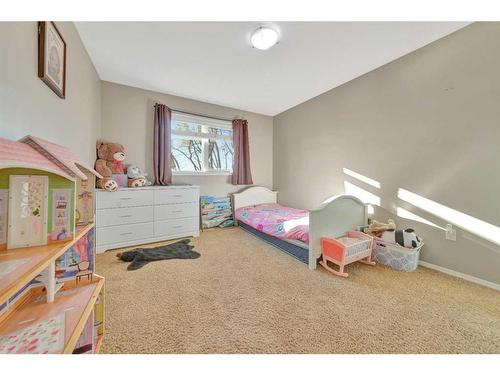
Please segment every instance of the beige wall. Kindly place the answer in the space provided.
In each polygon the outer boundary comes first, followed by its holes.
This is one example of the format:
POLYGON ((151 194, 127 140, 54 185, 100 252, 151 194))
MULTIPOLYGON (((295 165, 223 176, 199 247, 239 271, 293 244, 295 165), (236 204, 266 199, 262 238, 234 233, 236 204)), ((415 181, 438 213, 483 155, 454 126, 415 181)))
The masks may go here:
POLYGON ((37 22, 0 22, 0 137, 18 139, 28 134, 35 135, 72 148, 83 160, 93 164, 95 159, 95 140, 100 134, 100 109, 101 103, 99 78, 73 24, 65 22, 57 22, 56 24, 67 44, 67 82, 66 99, 62 100, 43 82, 37 77, 37 22))
MULTIPOLYGON (((343 193, 343 180, 356 181, 343 175, 342 168, 346 167, 382 182, 381 191, 358 182, 357 185, 381 196, 383 208, 393 213, 398 204, 410 209, 396 198, 397 189, 401 187, 498 226, 500 222, 500 89, 500 23, 476 23, 400 59, 284 112, 274 118, 274 188, 280 191, 279 199, 282 203, 303 208, 312 208, 331 195, 343 193)), ((404 222, 419 231, 427 244, 421 258, 428 262, 500 284, 500 248, 459 230, 456 242, 445 241, 443 231, 412 222, 404 222)), ((444 222, 415 209, 414 212, 444 226, 444 222)), ((382 212, 379 217, 387 216, 387 212, 382 212)))
MULTIPOLYGON (((168 105, 170 108, 204 115, 230 119, 236 116, 243 116, 249 122, 249 136, 251 159, 251 165, 254 184, 272 187, 272 167, 273 125, 271 117, 174 96, 106 82, 102 82, 102 134, 104 139, 124 144, 127 154, 126 162, 136 164, 145 169, 151 179, 153 175, 152 166, 153 120, 153 106, 156 101, 168 105)), ((242 186, 234 186, 229 183, 229 176, 173 176, 173 183, 188 183, 200 185, 202 194, 222 195, 239 190, 242 186)))

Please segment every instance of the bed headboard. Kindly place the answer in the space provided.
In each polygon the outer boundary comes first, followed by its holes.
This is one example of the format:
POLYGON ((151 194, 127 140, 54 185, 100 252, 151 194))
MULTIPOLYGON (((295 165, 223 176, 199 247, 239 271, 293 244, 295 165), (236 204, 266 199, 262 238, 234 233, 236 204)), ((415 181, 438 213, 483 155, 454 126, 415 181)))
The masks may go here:
POLYGON ((234 211, 241 207, 260 204, 269 203, 277 203, 277 192, 271 190, 265 187, 259 186, 253 186, 245 189, 237 193, 232 193, 233 199, 233 209, 234 211))
POLYGON ((356 230, 358 226, 366 225, 367 219, 367 205, 354 196, 346 195, 339 195, 330 199, 318 208, 310 211, 309 222, 309 269, 315 269, 317 261, 321 254, 321 237, 328 236, 339 237, 351 230, 356 230))

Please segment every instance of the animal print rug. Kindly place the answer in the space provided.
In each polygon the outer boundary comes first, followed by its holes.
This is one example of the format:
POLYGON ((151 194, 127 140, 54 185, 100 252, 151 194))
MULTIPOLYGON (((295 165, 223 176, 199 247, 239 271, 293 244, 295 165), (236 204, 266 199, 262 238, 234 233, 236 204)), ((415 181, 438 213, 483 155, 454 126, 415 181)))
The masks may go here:
POLYGON ((121 260, 128 262, 132 262, 128 265, 127 270, 136 270, 141 268, 149 262, 154 261, 172 259, 195 259, 201 256, 198 252, 192 250, 195 246, 189 245, 190 239, 186 239, 170 244, 148 249, 139 248, 121 253, 117 253, 116 256, 121 260))

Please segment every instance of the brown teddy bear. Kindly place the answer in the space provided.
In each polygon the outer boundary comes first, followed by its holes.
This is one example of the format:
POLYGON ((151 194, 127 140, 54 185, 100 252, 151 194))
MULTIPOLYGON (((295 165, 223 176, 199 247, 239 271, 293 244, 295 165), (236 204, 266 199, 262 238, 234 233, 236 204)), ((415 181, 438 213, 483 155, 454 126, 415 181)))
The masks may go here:
POLYGON ((101 179, 97 179, 96 187, 104 189, 108 191, 116 191, 118 188, 118 184, 111 178, 113 174, 120 174, 124 173, 123 161, 126 155, 123 145, 116 143, 109 143, 99 140, 98 140, 96 144, 98 158, 95 163, 95 170, 104 177, 101 179))
POLYGON ((146 179, 142 177, 138 177, 140 178, 136 178, 128 179, 128 187, 141 187, 146 185, 146 179))

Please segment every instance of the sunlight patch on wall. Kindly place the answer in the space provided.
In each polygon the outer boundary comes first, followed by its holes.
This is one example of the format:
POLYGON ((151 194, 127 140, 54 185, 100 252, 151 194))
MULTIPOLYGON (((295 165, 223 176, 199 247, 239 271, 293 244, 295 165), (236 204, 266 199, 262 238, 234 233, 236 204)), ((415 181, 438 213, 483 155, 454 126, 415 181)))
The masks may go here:
POLYGON ((415 221, 435 227, 442 230, 446 230, 443 228, 434 223, 419 216, 401 207, 397 207, 397 216, 403 218, 415 221))
POLYGON ((352 195, 358 198, 363 202, 367 204, 371 204, 379 206, 381 205, 381 201, 380 197, 355 185, 347 181, 344 181, 344 185, 345 193, 349 195, 352 195))
POLYGON ((343 168, 343 173, 363 182, 376 188, 380 189, 382 187, 381 186, 380 182, 358 173, 347 168, 343 168))
POLYGON ((404 189, 400 188, 398 191, 398 198, 413 205, 438 217, 478 236, 494 243, 500 246, 500 228, 491 224, 461 212, 440 204, 429 199, 423 197, 404 189))

